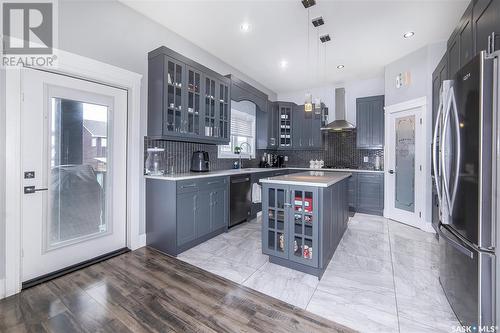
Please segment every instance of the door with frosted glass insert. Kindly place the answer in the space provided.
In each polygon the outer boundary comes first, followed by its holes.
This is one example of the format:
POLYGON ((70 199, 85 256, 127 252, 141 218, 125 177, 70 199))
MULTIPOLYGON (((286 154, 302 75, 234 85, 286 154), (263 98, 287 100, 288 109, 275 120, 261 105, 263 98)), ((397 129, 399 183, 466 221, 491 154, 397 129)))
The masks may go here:
POLYGON ((25 69, 22 73, 22 89, 24 98, 22 104, 22 160, 24 193, 22 203, 22 242, 23 250, 22 281, 26 282, 68 267, 126 247, 126 131, 127 93, 123 90, 83 80, 37 70, 25 69))
POLYGON ((425 184, 426 180, 422 173, 423 167, 421 160, 420 152, 424 149, 422 145, 425 145, 424 139, 421 133, 422 129, 422 125, 420 121, 420 109, 413 109, 405 111, 399 112, 388 115, 389 125, 389 137, 386 141, 388 154, 387 159, 388 162, 386 167, 388 191, 386 201, 386 213, 387 217, 409 224, 418 224, 418 220, 421 219, 421 210, 419 204, 419 185, 425 184))

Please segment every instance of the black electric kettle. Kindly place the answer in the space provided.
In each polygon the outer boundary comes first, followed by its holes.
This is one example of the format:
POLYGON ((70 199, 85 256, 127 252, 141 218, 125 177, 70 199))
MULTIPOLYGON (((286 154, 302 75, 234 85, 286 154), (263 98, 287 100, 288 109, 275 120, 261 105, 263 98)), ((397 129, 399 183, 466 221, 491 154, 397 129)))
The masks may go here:
POLYGON ((193 172, 208 172, 209 170, 209 156, 208 152, 204 151, 195 151, 192 156, 191 163, 191 169, 189 169, 193 172))

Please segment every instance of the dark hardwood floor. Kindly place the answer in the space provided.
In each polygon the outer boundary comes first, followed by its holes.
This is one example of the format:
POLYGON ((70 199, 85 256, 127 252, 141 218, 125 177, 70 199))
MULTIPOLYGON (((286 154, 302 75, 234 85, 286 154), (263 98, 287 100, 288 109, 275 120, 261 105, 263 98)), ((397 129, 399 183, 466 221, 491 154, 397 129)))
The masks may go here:
POLYGON ((29 289, 19 294, 0 301, 0 332, 274 332, 353 332, 352 330, 293 306, 227 280, 149 248, 142 248, 83 269, 29 289))

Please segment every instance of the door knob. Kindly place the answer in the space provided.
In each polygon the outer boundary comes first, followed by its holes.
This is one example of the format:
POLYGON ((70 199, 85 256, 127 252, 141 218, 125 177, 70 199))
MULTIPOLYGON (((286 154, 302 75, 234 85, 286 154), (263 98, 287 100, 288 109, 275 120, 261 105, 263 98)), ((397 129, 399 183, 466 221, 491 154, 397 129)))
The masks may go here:
POLYGON ((394 174, 395 173, 394 170, 392 170, 392 169, 388 171, 390 174, 394 174))

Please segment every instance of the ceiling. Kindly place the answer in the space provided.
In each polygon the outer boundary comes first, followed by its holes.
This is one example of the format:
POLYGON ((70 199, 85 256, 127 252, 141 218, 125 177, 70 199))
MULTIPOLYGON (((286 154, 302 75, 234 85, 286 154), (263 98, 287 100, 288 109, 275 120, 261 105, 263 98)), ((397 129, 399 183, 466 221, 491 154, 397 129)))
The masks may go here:
POLYGON ((121 0, 125 4, 179 34, 277 93, 294 91, 351 80, 371 78, 382 75, 384 66, 425 45, 447 39, 467 6, 468 0, 378 1, 374 0, 358 1, 317 0, 317 4, 310 8, 310 20, 321 15, 326 24, 316 29, 307 21, 308 13, 299 0, 261 0, 245 1, 211 0, 185 1, 121 0), (333 40, 318 47, 317 39, 318 29, 320 35, 328 32, 333 40), (250 30, 244 34, 239 27, 244 22, 250 23, 250 30), (415 36, 406 40, 402 35, 409 31, 415 31, 415 36), (284 59, 288 65, 284 70, 280 65, 284 59), (337 65, 344 65, 344 69, 337 69, 337 65), (308 29, 310 42, 308 46, 308 29))

